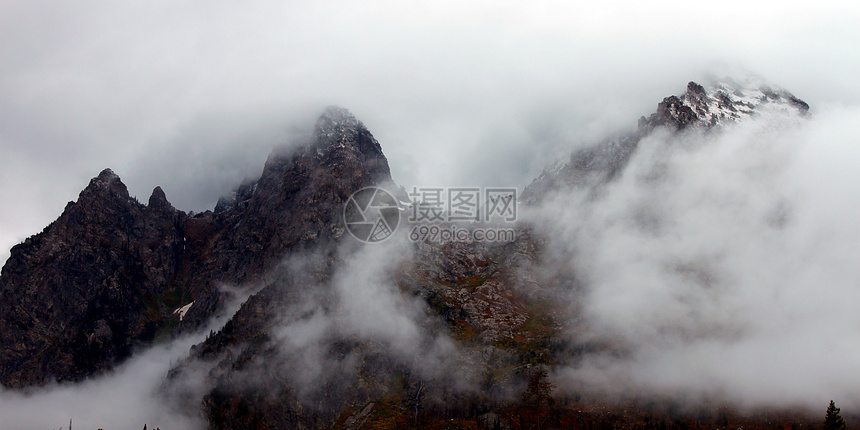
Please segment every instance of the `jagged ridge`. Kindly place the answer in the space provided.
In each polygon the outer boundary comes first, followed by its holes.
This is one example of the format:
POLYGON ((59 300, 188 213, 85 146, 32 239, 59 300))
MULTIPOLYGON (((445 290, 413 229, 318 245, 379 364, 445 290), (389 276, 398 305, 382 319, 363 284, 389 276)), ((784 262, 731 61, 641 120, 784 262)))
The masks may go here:
POLYGON ((130 197, 120 178, 108 168, 99 174, 61 216, 41 233, 14 247, 0 277, 0 383, 8 387, 22 387, 52 380, 76 381, 103 371, 127 358, 136 344, 150 344, 159 333, 168 334, 180 328, 195 328, 218 310, 222 300, 218 283, 255 283, 289 251, 339 239, 344 234, 339 214, 345 200, 357 188, 391 181, 389 167, 378 142, 352 114, 342 108, 330 107, 318 119, 312 140, 295 151, 277 150, 270 155, 260 179, 239 189, 234 199, 220 201, 215 210, 190 217, 172 206, 159 186, 154 190, 146 207, 130 197), (173 310, 193 302, 180 320, 173 310))
POLYGON ((664 128, 674 133, 690 129, 706 130, 717 129, 745 119, 754 117, 762 111, 769 109, 779 110, 783 115, 802 117, 808 115, 809 105, 786 90, 766 83, 759 78, 747 77, 740 82, 729 78, 714 82, 706 87, 691 81, 681 96, 668 96, 659 103, 655 112, 649 116, 640 118, 636 132, 604 141, 591 147, 574 152, 567 163, 545 169, 524 191, 521 198, 525 203, 534 204, 541 200, 546 194, 569 186, 582 187, 600 186, 612 180, 625 166, 643 138, 650 135, 657 129, 664 128))

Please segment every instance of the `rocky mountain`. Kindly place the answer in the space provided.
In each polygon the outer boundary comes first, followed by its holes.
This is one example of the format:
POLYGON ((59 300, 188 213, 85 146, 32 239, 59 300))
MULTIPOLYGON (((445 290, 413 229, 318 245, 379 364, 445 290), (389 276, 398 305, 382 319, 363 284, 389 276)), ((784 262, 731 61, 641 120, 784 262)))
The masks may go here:
POLYGON ((190 300, 191 292, 174 284, 181 277, 184 240, 183 227, 189 217, 171 207, 160 187, 154 190, 148 205, 144 205, 129 196, 126 187, 112 171, 106 169, 93 179, 75 202, 68 204, 63 214, 41 233, 14 247, 0 277, 0 380, 5 386, 18 388, 55 379, 62 381, 75 381, 99 372, 128 357, 137 343, 150 343, 165 326, 170 312, 184 300, 190 300))
POLYGON ((622 171, 642 139, 652 134, 655 129, 662 128, 674 133, 689 131, 712 131, 742 120, 760 115, 764 111, 775 111, 788 116, 806 116, 810 106, 786 90, 772 85, 752 76, 739 80, 728 79, 713 82, 706 87, 695 82, 689 82, 685 92, 679 96, 668 96, 659 103, 656 111, 649 116, 640 118, 636 132, 607 140, 573 153, 569 161, 546 170, 523 191, 522 200, 533 205, 549 192, 571 186, 588 187, 598 186, 611 180, 622 171))
POLYGON ((195 328, 218 309, 223 299, 219 285, 257 283, 287 252, 338 239, 344 232, 339 216, 346 198, 354 189, 390 181, 389 167, 378 143, 360 122, 342 108, 328 108, 318 120, 312 139, 295 151, 276 150, 269 158, 260 179, 240 188, 232 199, 220 201, 215 210, 192 216, 173 208, 160 188, 155 189, 146 206, 132 198, 118 176, 108 169, 92 180, 76 201, 68 204, 62 215, 42 232, 13 248, 0 278, 0 383, 15 388, 51 381, 76 381, 103 371, 126 359, 135 347, 149 345, 159 335, 174 332, 178 326, 195 328), (173 311, 194 302, 181 317, 173 311))
MULTIPOLYGON (((585 412, 562 408, 576 399, 553 398, 546 374, 561 359, 574 360, 585 351, 607 349, 606 345, 559 335, 577 331, 576 298, 583 281, 546 248, 549 240, 528 224, 517 224, 515 241, 499 243, 473 241, 400 243, 395 239, 383 245, 364 245, 350 238, 343 222, 344 205, 355 190, 374 185, 396 190, 382 148, 362 123, 344 109, 328 107, 318 120, 311 138, 294 149, 272 152, 259 179, 243 185, 209 211, 192 216, 173 207, 158 187, 146 206, 134 200, 116 175, 105 169, 46 230, 15 247, 0 276, 0 383, 17 389, 50 381, 77 381, 104 371, 127 359, 136 350, 180 332, 197 330, 215 315, 225 312, 230 291, 253 292, 221 329, 212 332, 165 376, 162 395, 178 407, 203 413, 211 429, 466 427, 568 427, 585 412), (195 390, 183 388, 194 379, 195 390)), ((568 163, 543 172, 521 195, 526 203, 537 204, 549 194, 572 187, 599 188, 622 173, 642 140, 657 133, 718 133, 722 127, 774 110, 794 116, 806 116, 809 106, 786 91, 759 83, 725 81, 703 86, 690 81, 684 94, 665 98, 650 116, 640 118, 637 131, 573 153, 568 163)), ((606 409, 588 411, 603 418, 606 409)))

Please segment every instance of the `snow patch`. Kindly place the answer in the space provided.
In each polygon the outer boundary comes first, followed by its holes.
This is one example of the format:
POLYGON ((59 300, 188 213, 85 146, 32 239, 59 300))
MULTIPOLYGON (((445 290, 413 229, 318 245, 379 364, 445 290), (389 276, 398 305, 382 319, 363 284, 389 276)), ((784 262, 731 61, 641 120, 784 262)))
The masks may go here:
POLYGON ((192 300, 192 302, 185 305, 173 311, 174 316, 175 315, 179 315, 179 318, 181 322, 187 312, 194 303, 192 300))

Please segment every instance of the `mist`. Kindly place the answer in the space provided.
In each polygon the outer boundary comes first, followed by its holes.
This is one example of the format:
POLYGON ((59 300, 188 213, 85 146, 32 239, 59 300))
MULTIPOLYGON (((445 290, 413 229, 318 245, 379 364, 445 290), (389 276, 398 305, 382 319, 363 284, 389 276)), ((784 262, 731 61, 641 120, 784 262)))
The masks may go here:
POLYGON ((610 350, 586 355, 582 360, 556 372, 558 383, 567 390, 584 390, 629 400, 661 395, 688 403, 714 398, 741 407, 786 407, 819 408, 832 398, 850 408, 859 407, 857 362, 860 357, 860 316, 856 309, 860 293, 860 229, 858 225, 860 174, 856 172, 859 108, 840 108, 817 112, 812 119, 784 117, 766 113, 757 119, 709 133, 691 132, 676 136, 661 132, 644 139, 623 175, 594 197, 582 190, 565 190, 531 216, 548 232, 558 255, 574 255, 568 263, 585 284, 581 308, 585 322, 567 335, 576 341, 607 344, 610 350))
POLYGON ((176 411, 173 405, 159 397, 158 389, 171 366, 187 355, 189 347, 195 343, 194 337, 155 347, 143 352, 111 373, 79 384, 52 386, 35 389, 25 394, 8 390, 0 391, 0 418, 5 428, 33 429, 67 428, 71 419, 73 428, 95 429, 100 428, 123 429, 140 429, 146 424, 148 428, 204 428, 203 420, 192 411, 176 411))
MULTIPOLYGON (((852 164, 858 157, 856 121, 860 119, 860 109, 838 108, 790 119, 764 109, 758 118, 710 132, 692 131, 675 136, 661 130, 644 139, 622 175, 596 193, 579 189, 564 189, 536 208, 523 208, 524 219, 550 238, 548 251, 566 260, 584 289, 556 299, 579 304, 576 328, 565 334, 572 343, 609 345, 574 361, 563 352, 551 378, 561 394, 595 393, 623 402, 663 396, 691 405, 716 399, 742 408, 777 407, 817 408, 832 398, 847 408, 858 406, 856 364, 859 357, 860 319, 853 306, 860 297, 860 229, 855 222, 860 200, 853 192, 860 184, 852 164)), ((335 360, 326 352, 337 339, 354 339, 385 351, 392 362, 453 392, 477 392, 480 369, 470 369, 470 352, 459 347, 420 297, 399 290, 393 275, 408 260, 412 247, 405 230, 380 245, 363 247, 346 240, 337 251, 337 268, 328 282, 311 282, 322 255, 289 255, 269 281, 279 283, 279 276, 302 279, 298 298, 281 311, 271 340, 279 355, 241 373, 242 384, 265 384, 272 373, 280 375, 304 402, 318 397, 331 382, 355 376, 360 363, 353 354, 335 360)), ((210 389, 206 376, 213 364, 187 362, 181 377, 163 386, 166 373, 187 357, 190 346, 203 340, 204 331, 144 350, 111 373, 74 385, 49 386, 24 393, 0 392, 0 421, 18 428, 64 427, 69 418, 84 428, 142 428, 205 428, 197 403, 176 402, 190 393, 197 400, 210 389)), ((247 297, 247 293, 234 300, 234 311, 247 297)))
POLYGON ((200 398, 205 394, 207 368, 196 363, 185 367, 185 372, 171 385, 165 383, 169 371, 174 369, 188 357, 191 346, 201 342, 210 330, 219 330, 255 290, 254 285, 244 288, 222 285, 220 289, 225 293, 224 314, 214 317, 198 331, 158 342, 153 346, 136 351, 130 359, 108 372, 77 383, 53 383, 40 387, 32 387, 19 391, 0 388, 0 423, 6 428, 25 429, 68 428, 70 419, 74 428, 97 429, 140 429, 146 424, 148 429, 163 428, 201 429, 207 427, 198 407, 200 398), (193 405, 188 407, 189 398, 193 405))
MULTIPOLYGON (((272 276, 269 288, 281 289, 288 297, 274 312, 276 321, 263 353, 249 357, 252 364, 243 366, 229 386, 218 387, 227 391, 249 388, 278 395, 285 389, 309 408, 321 408, 320 413, 326 413, 324 406, 335 399, 348 397, 355 384, 372 387, 367 389, 377 394, 386 392, 391 374, 403 372, 415 383, 428 383, 423 395, 438 396, 440 390, 450 393, 474 392, 478 386, 479 374, 470 353, 459 348, 451 337, 443 319, 433 313, 420 295, 401 290, 396 281, 401 265, 410 264, 414 243, 408 240, 406 231, 398 231, 394 236, 377 246, 364 246, 349 238, 337 248, 337 267, 330 276, 317 277, 329 257, 319 252, 310 254, 298 253, 288 256, 272 276), (278 382, 273 383, 271 375, 277 375, 278 382)), ((232 354, 241 354, 242 346, 238 346, 232 354)), ((433 401, 445 402, 437 396, 433 401)))
POLYGON ((307 5, 269 1, 241 7, 229 2, 161 1, 135 5, 91 0, 71 6, 42 1, 10 1, 0 7, 0 109, 0 260, 5 262, 10 248, 54 220, 97 172, 109 166, 124 179, 133 195, 145 200, 157 184, 179 210, 207 210, 243 178, 257 175, 271 147, 296 126, 310 125, 325 105, 341 105, 353 111, 382 144, 395 180, 403 186, 525 186, 549 162, 569 153, 570 148, 635 125, 635 119, 652 111, 656 103, 709 71, 738 67, 749 69, 794 92, 818 110, 826 104, 858 105, 860 58, 856 52, 858 8, 853 4, 777 5, 724 1, 718 6, 665 3, 572 4, 546 0, 525 5, 480 1, 409 5, 388 1, 365 4, 333 0, 307 5))
MULTIPOLYGON (((6 261, 11 247, 50 224, 102 168, 112 167, 141 202, 159 184, 177 209, 206 211, 245 179, 258 177, 269 152, 308 132, 324 105, 348 107, 380 141, 396 182, 407 187, 469 186, 524 187, 547 165, 609 135, 630 130, 666 96, 681 93, 687 81, 751 70, 810 103, 813 117, 796 123, 776 123, 769 116, 711 135, 653 136, 643 141, 626 172, 596 197, 569 189, 525 217, 553 239, 551 248, 583 282, 585 295, 558 299, 583 303, 584 323, 567 334, 571 342, 610 344, 615 354, 592 353, 555 371, 553 381, 564 393, 583 389, 624 398, 661 394, 680 399, 720 398, 741 406, 821 407, 831 398, 844 407, 859 407, 860 314, 854 309, 860 295, 860 193, 860 146, 860 55, 857 5, 779 5, 729 1, 705 6, 633 2, 589 4, 543 1, 520 5, 486 1, 436 2, 431 6, 389 1, 368 4, 327 0, 309 5, 266 1, 240 7, 231 2, 159 1, 135 5, 90 0, 73 4, 14 0, 0 6, 0 210, 0 265, 6 261)), ((424 304, 383 276, 399 263, 384 256, 402 254, 406 243, 395 241, 349 254, 330 285, 334 308, 312 296, 296 304, 302 318, 283 321, 275 334, 286 354, 299 354, 294 382, 307 391, 330 373, 320 367, 321 348, 334 336, 353 336, 382 344, 423 378, 443 380, 466 359, 444 332, 435 330, 424 304)), ((164 375, 203 334, 152 347, 107 375, 76 385, 51 386, 23 394, 0 391, 0 421, 13 428, 56 428, 68 423, 87 428, 203 428, 196 411, 175 411, 157 394, 164 375)), ((202 377, 193 375, 180 386, 195 391, 202 377)), ((354 369, 348 360, 332 367, 347 373, 354 369)), ((473 390, 471 379, 462 377, 460 390, 473 390)))

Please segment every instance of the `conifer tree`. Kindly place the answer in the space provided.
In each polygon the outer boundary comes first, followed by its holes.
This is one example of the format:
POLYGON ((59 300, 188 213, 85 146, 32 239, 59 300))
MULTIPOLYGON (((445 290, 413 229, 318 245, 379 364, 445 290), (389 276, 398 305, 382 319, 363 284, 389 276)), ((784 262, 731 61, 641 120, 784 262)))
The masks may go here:
POLYGON ((840 408, 837 408, 833 400, 831 400, 828 408, 826 412, 826 416, 823 425, 823 430, 845 430, 847 426, 844 420, 840 415, 840 408))

